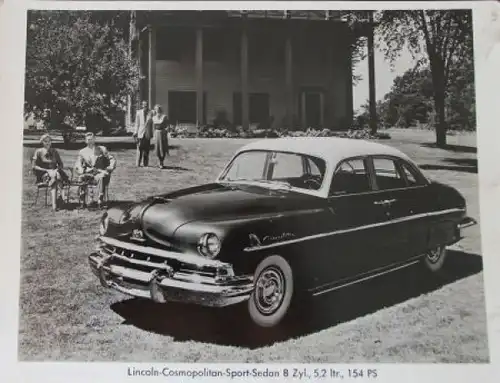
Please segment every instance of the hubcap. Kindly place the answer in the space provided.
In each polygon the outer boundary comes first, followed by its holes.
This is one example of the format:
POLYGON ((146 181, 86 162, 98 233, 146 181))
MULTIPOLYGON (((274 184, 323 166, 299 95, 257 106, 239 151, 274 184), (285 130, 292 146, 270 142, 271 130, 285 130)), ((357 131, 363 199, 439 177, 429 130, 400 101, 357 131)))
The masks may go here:
POLYGON ((442 248, 441 247, 437 247, 439 248, 434 249, 429 252, 427 256, 428 260, 432 263, 434 263, 438 262, 441 256, 442 252, 442 248))
POLYGON ((284 275, 280 269, 273 266, 263 270, 259 276, 256 283, 254 299, 258 310, 265 315, 271 315, 277 311, 282 304, 285 293, 286 285, 284 275))

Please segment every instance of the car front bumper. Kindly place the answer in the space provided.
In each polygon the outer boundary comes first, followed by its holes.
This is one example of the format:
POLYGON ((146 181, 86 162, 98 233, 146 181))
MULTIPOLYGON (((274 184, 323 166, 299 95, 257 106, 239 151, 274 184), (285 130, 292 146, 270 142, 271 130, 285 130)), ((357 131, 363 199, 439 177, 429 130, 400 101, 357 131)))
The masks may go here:
POLYGON ((463 218, 457 226, 458 229, 461 230, 477 224, 477 221, 474 219, 470 217, 467 216, 463 218))
MULTIPOLYGON (((160 303, 172 301, 196 304, 213 307, 221 307, 239 303, 248 299, 254 289, 253 276, 240 276, 228 275, 223 278, 194 272, 176 271, 169 265, 168 251, 164 251, 165 260, 160 264, 137 260, 133 255, 138 254, 136 245, 132 245, 132 257, 124 257, 122 252, 115 247, 99 248, 90 254, 88 258, 91 270, 97 276, 104 287, 111 288, 128 295, 153 300, 160 303)), ((120 249, 129 247, 127 243, 119 242, 120 249)), ((230 265, 220 263, 220 268, 226 268, 230 265)), ((174 256, 179 257, 178 252, 174 256)))

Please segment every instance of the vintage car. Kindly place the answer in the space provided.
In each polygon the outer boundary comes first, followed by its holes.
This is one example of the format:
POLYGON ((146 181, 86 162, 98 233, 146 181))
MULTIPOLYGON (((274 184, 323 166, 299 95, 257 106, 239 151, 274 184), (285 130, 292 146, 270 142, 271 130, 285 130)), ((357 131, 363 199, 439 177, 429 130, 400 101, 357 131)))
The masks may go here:
POLYGON ((214 183, 178 190, 149 198, 141 202, 111 208, 103 214, 96 250, 89 256, 90 266, 103 285, 133 296, 151 299, 157 302, 173 301, 220 307, 247 301, 249 315, 256 324, 266 327, 276 326, 291 309, 294 302, 323 294, 418 263, 432 272, 439 272, 445 260, 446 247, 462 239, 462 228, 476 224, 475 220, 467 216, 465 198, 454 188, 428 179, 411 159, 397 149, 372 142, 339 138, 307 138, 267 139, 248 144, 237 152, 214 183))

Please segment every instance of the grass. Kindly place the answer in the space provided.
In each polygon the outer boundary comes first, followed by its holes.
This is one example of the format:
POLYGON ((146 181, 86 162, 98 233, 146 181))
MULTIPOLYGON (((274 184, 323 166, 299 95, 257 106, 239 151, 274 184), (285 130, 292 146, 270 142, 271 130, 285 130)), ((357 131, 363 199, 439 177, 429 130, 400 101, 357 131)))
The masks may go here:
MULTIPOLYGON (((53 213, 42 205, 31 207, 34 196, 33 179, 29 171, 29 158, 35 148, 26 145, 24 155, 23 230, 21 264, 19 359, 25 361, 50 361, 237 362, 448 362, 484 363, 489 362, 479 226, 470 228, 465 239, 450 253, 445 276, 432 279, 418 269, 413 268, 346 289, 314 301, 312 309, 302 315, 303 321, 287 321, 280 329, 268 330, 256 328, 246 318, 244 305, 220 309, 209 309, 178 304, 157 305, 152 302, 129 298, 119 293, 103 289, 88 268, 87 255, 92 249, 101 212, 89 210, 70 210, 53 213)), ((134 200, 160 192, 212 181, 236 149, 248 141, 216 139, 171 140, 174 147, 168 160, 169 170, 135 168, 133 145, 116 142, 106 143, 117 157, 118 167, 113 176, 110 194, 112 199, 120 201, 134 200)), ((393 139, 386 142, 401 149, 422 165, 430 176, 458 188, 467 198, 469 215, 479 219, 477 166, 474 135, 449 136, 450 146, 447 150, 432 148, 433 133, 424 131, 390 131, 393 139)), ((77 151, 59 149, 65 164, 71 166, 77 151)), ((156 164, 153 154, 151 163, 156 164)))

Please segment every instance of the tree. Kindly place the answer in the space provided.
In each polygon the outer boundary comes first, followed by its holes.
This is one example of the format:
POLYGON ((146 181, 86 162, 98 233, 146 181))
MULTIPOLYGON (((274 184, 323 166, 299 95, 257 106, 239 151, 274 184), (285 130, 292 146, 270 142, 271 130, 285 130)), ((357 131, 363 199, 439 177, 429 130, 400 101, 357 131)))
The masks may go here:
POLYGON ((472 63, 473 51, 472 26, 472 15, 470 10, 413 10, 395 11, 391 10, 378 13, 377 18, 377 33, 380 39, 380 45, 383 49, 387 58, 393 61, 399 56, 405 47, 416 57, 419 53, 426 53, 423 60, 418 61, 420 65, 428 64, 430 69, 433 87, 433 100, 436 117, 436 143, 438 147, 445 147, 447 126, 446 111, 446 95, 448 88, 453 81, 453 76, 457 76, 461 72, 456 69, 461 67, 464 58, 472 63))
POLYGON ((50 109, 58 122, 66 116, 76 115, 84 118, 92 131, 99 128, 90 120, 96 117, 105 117, 108 121, 125 109, 127 96, 138 91, 139 71, 136 60, 130 57, 127 39, 128 30, 127 13, 120 12, 58 11, 31 11, 28 15, 26 66, 25 99, 28 111, 50 109))
POLYGON ((472 57, 464 57, 461 64, 452 70, 450 77, 453 79, 448 86, 446 98, 446 106, 449 128, 456 129, 461 129, 474 130, 476 126, 475 95, 474 82, 474 70, 472 57))
MULTIPOLYGON (((383 126, 408 128, 418 123, 432 126, 434 122, 435 110, 434 111, 432 74, 428 67, 421 68, 417 66, 408 70, 403 74, 395 78, 390 91, 377 104, 377 114, 379 123, 383 126)), ((473 72, 471 68, 472 61, 464 60, 462 64, 454 69, 455 73, 449 74, 452 79, 447 89, 445 100, 448 129, 461 130, 475 130, 474 83, 473 72)), ((364 126, 369 118, 368 105, 363 105, 357 118, 357 126, 364 126)))
POLYGON ((428 123, 429 117, 433 110, 432 100, 433 94, 432 80, 430 74, 430 70, 426 68, 421 69, 417 67, 407 71, 402 75, 395 78, 390 92, 384 96, 384 101, 387 105, 387 114, 385 117, 387 125, 407 128, 413 125, 417 121, 421 123, 428 123))

